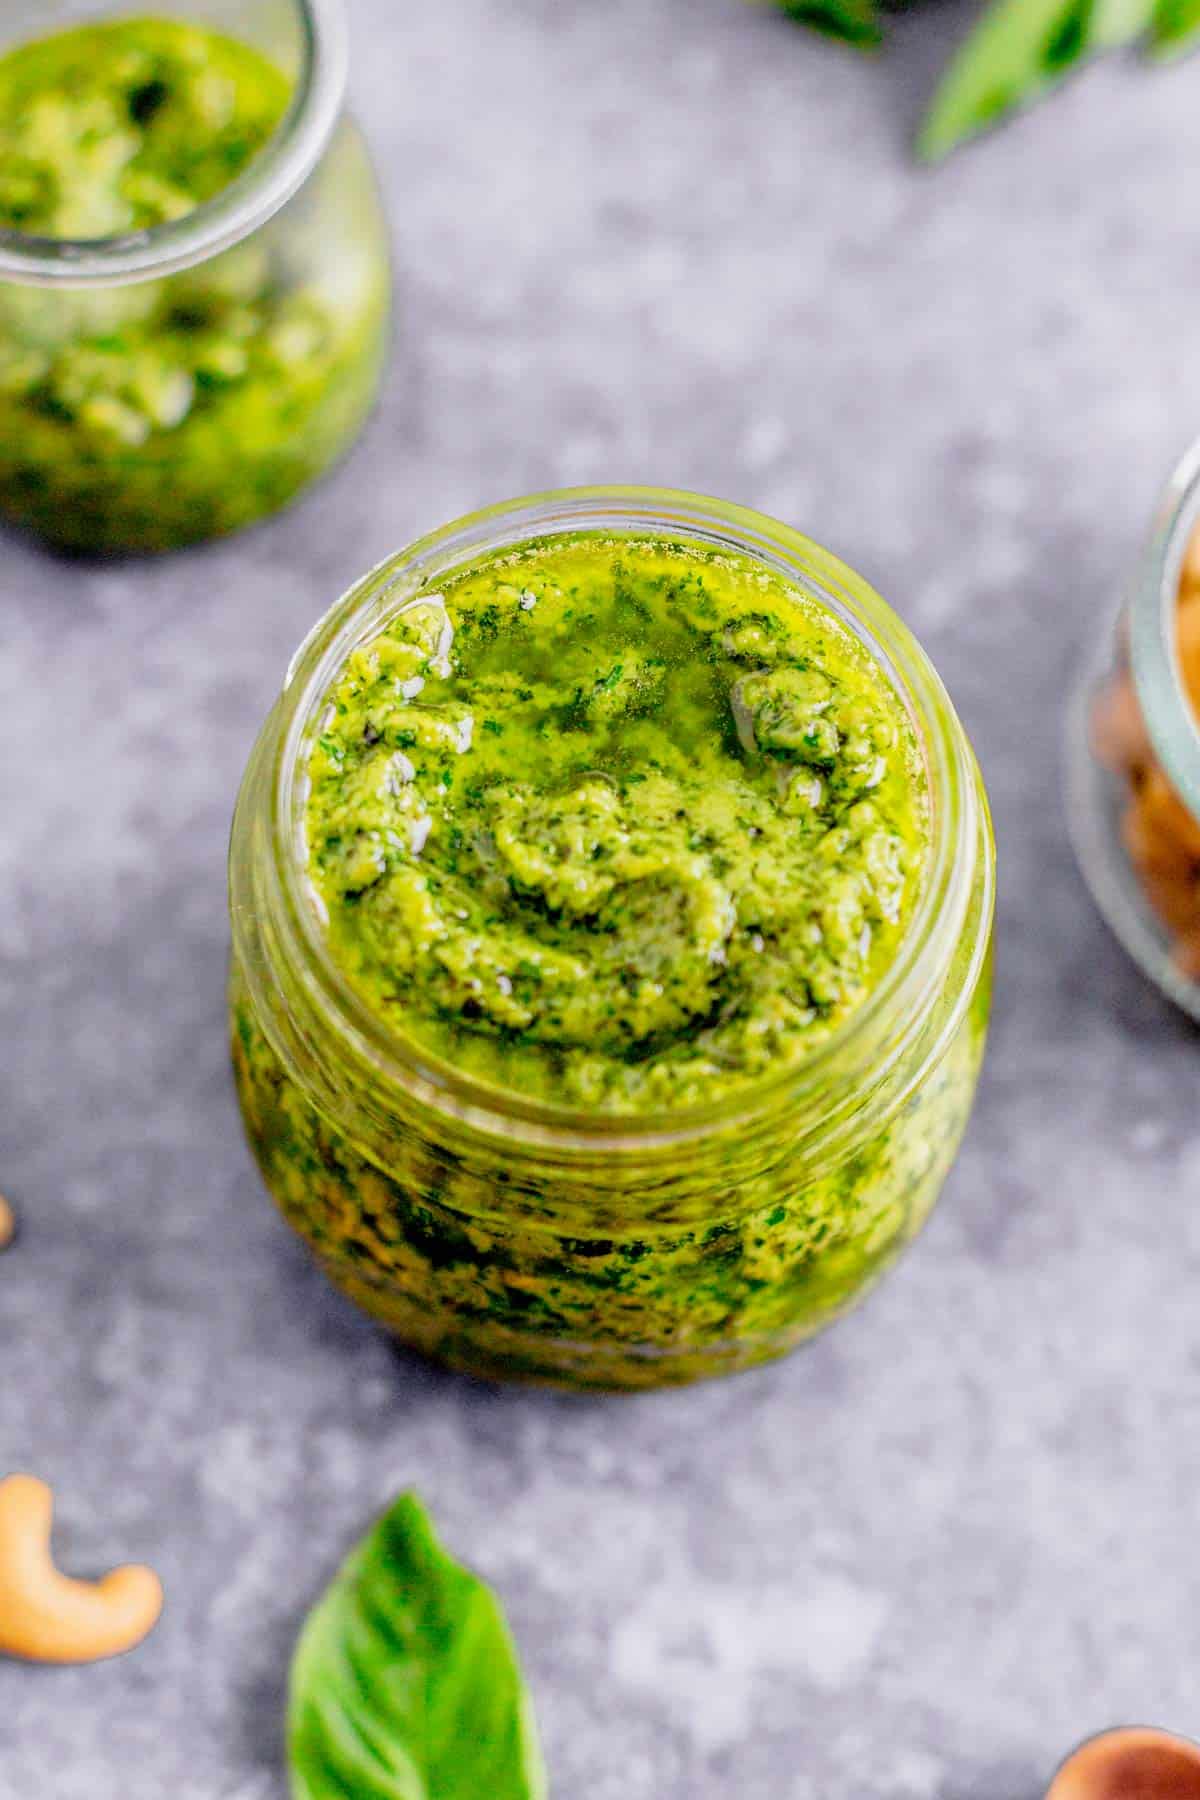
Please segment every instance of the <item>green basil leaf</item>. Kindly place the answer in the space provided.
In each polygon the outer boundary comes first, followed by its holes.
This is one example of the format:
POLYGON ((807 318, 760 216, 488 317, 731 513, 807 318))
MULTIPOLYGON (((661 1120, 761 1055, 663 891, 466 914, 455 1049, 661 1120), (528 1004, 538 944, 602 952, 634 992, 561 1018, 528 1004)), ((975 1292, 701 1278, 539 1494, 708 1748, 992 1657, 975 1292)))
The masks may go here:
POLYGON ((878 0, 776 0, 776 4, 787 16, 829 35, 860 46, 874 45, 880 42, 882 35, 878 0))
POLYGON ((1158 0, 1153 23, 1153 37, 1155 50, 1165 54, 1176 54, 1192 46, 1190 41, 1200 33, 1200 0, 1158 0))
POLYGON ((1086 57, 1119 44, 1134 42, 1153 25, 1157 0, 998 0, 953 60, 936 95, 917 144, 924 157, 934 160, 1018 107, 1026 105, 1057 84, 1086 57))
POLYGON ((289 1696, 288 1744, 293 1800, 545 1800, 547 1785, 531 1705, 501 1608, 487 1586, 444 1553, 420 1501, 408 1494, 400 1498, 352 1553, 306 1621, 292 1662, 289 1696))

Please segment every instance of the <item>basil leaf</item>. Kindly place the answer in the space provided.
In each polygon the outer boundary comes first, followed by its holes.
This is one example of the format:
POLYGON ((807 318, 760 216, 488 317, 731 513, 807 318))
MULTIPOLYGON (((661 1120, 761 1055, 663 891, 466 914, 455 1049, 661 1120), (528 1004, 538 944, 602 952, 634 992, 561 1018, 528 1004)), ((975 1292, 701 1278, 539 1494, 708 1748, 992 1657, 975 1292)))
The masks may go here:
POLYGON ((878 0, 775 0, 786 15, 827 34, 857 45, 873 45, 879 43, 882 37, 878 0))
POLYGON ((1050 89, 1087 56, 1140 37, 1153 23, 1158 0, 998 0, 951 63, 917 141, 920 154, 934 160, 967 138, 1050 89))
POLYGON ((491 1591, 441 1549, 428 1517, 415 1495, 402 1496, 352 1553, 306 1621, 294 1657, 290 1677, 288 1744, 293 1800, 545 1800, 547 1785, 531 1705, 504 1617, 491 1591))
POLYGON ((1178 53, 1189 47, 1190 40, 1200 32, 1200 0, 1158 0, 1153 23, 1154 47, 1165 55, 1178 53))

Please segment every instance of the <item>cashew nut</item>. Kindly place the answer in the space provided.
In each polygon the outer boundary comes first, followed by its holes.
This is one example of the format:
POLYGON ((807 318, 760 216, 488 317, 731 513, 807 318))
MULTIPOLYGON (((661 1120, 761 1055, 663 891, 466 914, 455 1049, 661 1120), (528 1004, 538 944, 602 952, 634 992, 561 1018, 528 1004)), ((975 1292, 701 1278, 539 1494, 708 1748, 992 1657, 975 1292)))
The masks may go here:
POLYGON ((0 1252, 8 1247, 15 1234, 16 1222, 12 1207, 0 1194, 0 1252))
POLYGON ((18 1474, 0 1482, 0 1654, 53 1663, 78 1663, 103 1659, 131 1649, 147 1635, 161 1614, 162 1592, 158 1578, 148 1567, 128 1566, 116 1569, 94 1584, 65 1578, 53 1564, 50 1547, 53 1497, 49 1486, 31 1476, 18 1474))

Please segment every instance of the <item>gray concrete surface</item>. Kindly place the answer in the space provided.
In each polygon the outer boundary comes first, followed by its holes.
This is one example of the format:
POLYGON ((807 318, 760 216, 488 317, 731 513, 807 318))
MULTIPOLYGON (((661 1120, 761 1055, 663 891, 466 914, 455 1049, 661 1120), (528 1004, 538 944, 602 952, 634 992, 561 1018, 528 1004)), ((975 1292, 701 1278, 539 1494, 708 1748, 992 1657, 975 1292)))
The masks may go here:
POLYGON ((147 1647, 118 1664, 60 1673, 0 1665, 0 1800, 281 1800, 281 1700, 287 1655, 303 1611, 371 1513, 405 1483, 425 1492, 451 1544, 497 1583, 535 1685, 558 1800, 1032 1800, 1062 1749, 1092 1727, 1132 1718, 1200 1730, 1200 1043, 1133 974, 1093 913, 1065 843, 1056 764, 1064 688, 1080 641, 1099 629, 1169 464, 1200 425, 1200 66, 1150 74, 1118 59, 1025 121, 932 175, 911 167, 904 143, 926 77, 958 22, 949 6, 907 17, 888 61, 859 60, 732 0, 353 0, 356 102, 376 147, 394 224, 403 331, 383 406, 353 462, 287 516, 233 543, 150 565, 71 566, 6 539, 0 549, 0 1182, 22 1209, 24 1239, 0 1265, 0 1465, 37 1469, 60 1489, 60 1556, 81 1570, 133 1555, 162 1569, 169 1611, 147 1647), (319 611, 371 560, 459 510, 542 485, 625 478, 680 484, 744 500, 802 524, 871 576, 927 641, 976 739, 995 805, 1002 855, 996 1033, 975 1123, 938 1215, 918 1250, 863 1311, 790 1363, 721 1386, 621 1403, 481 1389, 403 1359, 325 1287, 264 1200, 240 1138, 225 1064, 223 848, 239 767, 292 648, 319 611))

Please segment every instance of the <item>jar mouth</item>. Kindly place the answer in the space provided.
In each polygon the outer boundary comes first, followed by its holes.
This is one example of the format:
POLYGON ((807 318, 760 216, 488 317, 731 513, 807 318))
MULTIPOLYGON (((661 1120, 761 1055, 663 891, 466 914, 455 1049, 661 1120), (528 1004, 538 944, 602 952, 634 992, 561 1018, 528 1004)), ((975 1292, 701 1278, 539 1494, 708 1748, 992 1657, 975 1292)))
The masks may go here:
POLYGON ((55 239, 0 228, 0 278, 35 286, 74 288, 118 285, 172 274, 218 255, 259 229, 293 196, 316 165, 332 135, 344 102, 348 68, 348 42, 341 0, 293 0, 301 36, 300 68, 290 105, 276 132, 243 172, 218 194, 181 218, 139 231, 98 239, 55 239))
MULTIPOLYGON (((965 927, 977 878, 982 803, 974 758, 941 681, 915 638, 877 594, 837 558, 793 529, 741 506, 669 489, 615 486, 555 491, 508 502, 456 520, 381 563, 334 605, 299 648, 287 672, 270 784, 283 939, 288 961, 373 1079, 480 1128, 607 1150, 679 1143, 756 1119, 782 1105, 815 1104, 815 1117, 828 1117, 831 1082, 853 1095, 856 1080, 880 1078, 898 1062, 944 993, 948 963, 965 927), (930 804, 930 845, 922 891, 907 930, 880 982, 836 1030, 796 1066, 749 1082, 713 1101, 665 1113, 588 1111, 526 1096, 467 1075, 382 1021, 343 974, 330 951, 309 883, 304 825, 307 751, 329 687, 352 649, 371 637, 429 582, 499 549, 534 539, 589 530, 694 543, 761 561, 825 606, 849 628, 885 673, 910 713, 925 764, 930 804)), ((990 932, 992 899, 990 871, 975 961, 981 966, 990 932)), ((943 1037, 948 1041, 976 983, 969 977, 943 1037)))
POLYGON ((1175 468, 1154 520, 1148 551, 1138 573, 1129 610, 1131 670, 1138 698, 1153 747, 1177 793, 1191 812, 1200 819, 1200 726, 1185 688, 1179 654, 1178 603, 1183 562, 1191 539, 1200 525, 1200 439, 1175 468))

